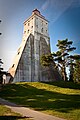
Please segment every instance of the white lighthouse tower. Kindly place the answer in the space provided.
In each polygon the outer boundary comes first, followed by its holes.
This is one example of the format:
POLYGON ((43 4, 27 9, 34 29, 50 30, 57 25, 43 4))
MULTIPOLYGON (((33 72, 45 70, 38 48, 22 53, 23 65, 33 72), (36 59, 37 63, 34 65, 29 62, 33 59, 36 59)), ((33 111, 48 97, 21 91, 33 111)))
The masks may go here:
POLYGON ((29 82, 36 81, 52 81, 60 79, 60 76, 57 70, 54 69, 54 66, 50 67, 45 67, 47 68, 42 67, 40 63, 40 58, 42 54, 47 54, 51 52, 50 49, 50 40, 48 30, 48 22, 45 18, 45 17, 41 15, 40 11, 39 11, 36 9, 32 11, 32 15, 24 22, 24 30, 23 35, 22 42, 17 52, 17 54, 13 62, 13 64, 9 70, 8 72, 11 74, 12 81, 15 82, 25 81, 29 82))

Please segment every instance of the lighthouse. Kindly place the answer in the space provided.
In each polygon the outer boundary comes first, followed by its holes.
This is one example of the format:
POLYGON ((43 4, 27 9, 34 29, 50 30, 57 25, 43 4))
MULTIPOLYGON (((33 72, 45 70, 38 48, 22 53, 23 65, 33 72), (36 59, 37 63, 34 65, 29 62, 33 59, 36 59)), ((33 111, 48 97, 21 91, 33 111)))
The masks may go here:
POLYGON ((36 9, 32 11, 32 15, 26 20, 24 22, 24 27, 22 40, 21 44, 18 49, 12 65, 8 72, 10 73, 12 82, 24 82, 22 81, 29 82, 35 82, 42 81, 46 82, 59 80, 60 79, 60 75, 58 71, 54 67, 54 63, 52 66, 44 67, 41 65, 40 60, 41 56, 44 54, 49 54, 51 53, 50 44, 50 40, 48 28, 48 20, 42 15, 41 14, 39 10, 36 9))

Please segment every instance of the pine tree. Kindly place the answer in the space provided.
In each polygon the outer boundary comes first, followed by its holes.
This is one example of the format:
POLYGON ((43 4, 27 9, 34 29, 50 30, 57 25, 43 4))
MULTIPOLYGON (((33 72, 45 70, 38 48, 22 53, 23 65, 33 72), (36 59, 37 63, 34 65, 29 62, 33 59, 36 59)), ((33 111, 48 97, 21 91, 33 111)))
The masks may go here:
POLYGON ((45 58, 43 54, 43 58, 45 59, 40 58, 42 59, 42 63, 46 63, 46 65, 48 65, 52 62, 52 58, 53 58, 53 62, 54 60, 56 64, 55 63, 55 67, 59 69, 61 72, 62 77, 64 81, 67 81, 67 78, 66 67, 68 67, 70 59, 73 59, 69 57, 71 57, 71 55, 69 55, 70 52, 76 49, 75 47, 71 47, 71 46, 73 42, 72 41, 68 41, 68 39, 64 39, 66 40, 58 40, 58 44, 56 46, 58 47, 58 51, 56 52, 54 52, 51 54, 51 58, 50 55, 49 56, 47 54, 47 60, 46 57, 45 58), (49 60, 48 56, 49 58, 50 56, 51 59, 49 60))
MULTIPOLYGON (((3 63, 1 59, 0 60, 0 85, 2 82, 2 69, 3 71, 2 65, 3 63)), ((1 19, 0 22, 1 24, 1 19)), ((0 34, 1 36, 1 32, 0 34)))
POLYGON ((74 82, 80 82, 80 60, 76 60, 75 63, 77 65, 75 65, 73 77, 74 77, 74 82))
MULTIPOLYGON (((1 19, 0 22, 1 24, 1 19)), ((1 32, 0 35, 2 34, 1 32)))
POLYGON ((80 55, 76 54, 78 55, 70 55, 69 58, 70 58, 69 67, 70 74, 69 75, 69 81, 76 81, 73 79, 77 77, 75 77, 75 72, 77 64, 77 60, 78 62, 80 59, 80 55))
POLYGON ((69 70, 70 71, 69 76, 69 81, 72 82, 73 82, 74 69, 75 63, 74 65, 74 60, 71 59, 70 61, 69 70))
POLYGON ((3 63, 1 59, 0 60, 0 84, 2 84, 2 76, 3 74, 2 69, 3 71, 2 65, 3 63))
POLYGON ((71 46, 73 42, 72 41, 68 41, 68 39, 64 39, 66 40, 58 40, 58 44, 55 46, 57 46, 59 50, 55 53, 53 53, 53 55, 55 59, 53 60, 57 61, 59 67, 60 67, 62 75, 64 81, 68 81, 67 80, 66 68, 69 64, 69 58, 70 60, 69 55, 70 57, 69 53, 77 48, 73 47, 71 47, 71 46))

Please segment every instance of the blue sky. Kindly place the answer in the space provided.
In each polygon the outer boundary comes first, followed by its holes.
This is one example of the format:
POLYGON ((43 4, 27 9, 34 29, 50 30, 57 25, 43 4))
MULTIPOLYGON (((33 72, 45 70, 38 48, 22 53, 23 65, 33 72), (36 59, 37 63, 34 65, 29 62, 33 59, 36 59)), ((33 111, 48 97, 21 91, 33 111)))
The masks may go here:
POLYGON ((57 51, 57 46, 56 48, 57 40, 60 40, 68 38, 68 39, 73 41, 73 46, 77 47, 75 52, 74 50, 74 54, 80 54, 80 48, 79 50, 80 44, 80 0, 0 0, 0 18, 2 21, 2 23, 0 25, 0 32, 2 32, 2 34, 0 37, 0 57, 3 61, 4 63, 3 68, 4 66, 4 70, 8 70, 12 63, 14 57, 20 44, 22 40, 23 28, 23 22, 31 15, 32 11, 36 8, 40 10, 41 14, 45 16, 46 20, 47 18, 49 22, 49 32, 51 47, 51 51, 57 51))

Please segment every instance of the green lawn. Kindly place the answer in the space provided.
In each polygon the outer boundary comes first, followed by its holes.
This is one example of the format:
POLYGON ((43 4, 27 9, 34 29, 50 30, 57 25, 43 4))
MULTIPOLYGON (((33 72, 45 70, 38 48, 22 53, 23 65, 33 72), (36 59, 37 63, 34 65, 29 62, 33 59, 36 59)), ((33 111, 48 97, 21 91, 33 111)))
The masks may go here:
POLYGON ((25 117, 22 117, 20 114, 12 112, 11 110, 3 105, 0 104, 0 120, 32 120, 25 117))
POLYGON ((80 120, 80 84, 76 84, 67 82, 59 82, 47 83, 31 82, 24 83, 26 82, 22 83, 18 83, 4 86, 0 94, 1 97, 13 102, 17 103, 30 108, 50 114, 64 118, 66 118, 68 120, 80 120))

